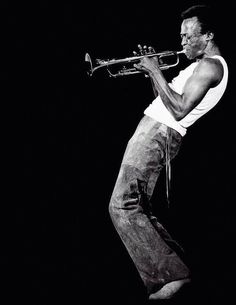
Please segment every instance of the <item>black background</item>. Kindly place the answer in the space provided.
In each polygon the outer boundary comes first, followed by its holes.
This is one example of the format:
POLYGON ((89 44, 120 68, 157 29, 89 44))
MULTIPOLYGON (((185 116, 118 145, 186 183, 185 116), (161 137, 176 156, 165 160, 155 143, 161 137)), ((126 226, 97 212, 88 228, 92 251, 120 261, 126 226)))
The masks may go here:
MULTIPOLYGON (((60 1, 56 2, 44 1, 14 4, 2 1, 3 34, 6 57, 10 59, 1 77, 3 85, 9 84, 10 117, 15 101, 19 123, 13 125, 17 135, 20 130, 20 145, 17 151, 24 152, 19 164, 23 164, 23 170, 17 173, 17 184, 21 186, 21 192, 17 194, 15 186, 10 191, 18 196, 2 236, 7 242, 6 253, 2 252, 2 265, 5 271, 3 291, 7 291, 23 304, 84 304, 98 302, 106 302, 114 304, 144 304, 146 299, 144 288, 132 262, 111 223, 108 212, 108 205, 126 144, 143 114, 143 110, 153 99, 150 82, 142 74, 116 79, 109 78, 105 70, 100 70, 90 79, 85 72, 84 57, 87 51, 93 58, 120 58, 131 56, 138 43, 152 45, 159 51, 180 49, 180 12, 197 1, 129 2, 111 2, 106 4, 99 2, 60 1)), ((193 291, 189 294, 187 303, 213 304, 217 300, 228 301, 233 294, 235 268, 234 187, 235 152, 234 143, 234 62, 235 47, 233 43, 233 4, 224 2, 219 7, 219 24, 222 36, 222 51, 229 65, 230 75, 228 89, 221 101, 212 111, 190 128, 184 140, 181 151, 173 163, 172 195, 170 209, 166 207, 165 192, 165 174, 161 175, 152 203, 159 202, 157 212, 164 225, 186 250, 186 258, 193 274, 193 291)), ((187 65, 185 58, 181 57, 180 66, 164 72, 169 80, 187 65)))

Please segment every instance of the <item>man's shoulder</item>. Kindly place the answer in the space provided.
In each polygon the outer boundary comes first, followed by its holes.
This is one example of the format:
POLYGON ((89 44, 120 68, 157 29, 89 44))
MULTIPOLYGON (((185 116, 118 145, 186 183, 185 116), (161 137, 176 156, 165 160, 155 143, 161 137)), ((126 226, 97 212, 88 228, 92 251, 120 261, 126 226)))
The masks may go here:
POLYGON ((199 62, 195 70, 199 74, 209 78, 212 79, 213 83, 218 83, 222 78, 224 73, 224 69, 222 63, 218 57, 206 57, 199 61, 199 62))
POLYGON ((219 56, 215 57, 206 57, 199 61, 198 68, 213 70, 216 72, 216 70, 222 70, 223 68, 223 66, 221 60, 220 61, 219 56))
POLYGON ((196 67, 196 71, 201 72, 213 74, 222 74, 223 72, 223 66, 219 58, 215 57, 206 57, 199 61, 197 66, 196 67))

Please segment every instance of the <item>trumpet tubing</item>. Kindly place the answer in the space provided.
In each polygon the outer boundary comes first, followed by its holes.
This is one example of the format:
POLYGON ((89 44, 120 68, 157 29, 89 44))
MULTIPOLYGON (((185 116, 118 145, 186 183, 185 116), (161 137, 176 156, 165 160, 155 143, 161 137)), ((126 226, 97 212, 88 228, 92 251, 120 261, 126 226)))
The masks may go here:
POLYGON ((128 64, 134 64, 139 62, 142 58, 147 57, 156 57, 158 58, 159 66, 161 70, 165 70, 175 66, 178 65, 179 61, 179 54, 181 54, 185 53, 185 49, 181 51, 167 51, 156 53, 150 53, 143 55, 129 57, 121 59, 114 59, 108 60, 96 59, 96 66, 93 66, 93 64, 90 56, 87 52, 85 55, 85 62, 88 63, 89 67, 87 73, 90 76, 92 76, 94 72, 101 68, 106 68, 109 74, 109 76, 113 77, 129 75, 140 73, 144 73, 140 71, 139 71, 132 66, 131 68, 127 67, 128 64), (121 66, 117 72, 115 73, 111 71, 111 66, 121 66), (165 60, 169 59, 173 58, 171 59, 175 58, 174 62, 166 63, 165 60))

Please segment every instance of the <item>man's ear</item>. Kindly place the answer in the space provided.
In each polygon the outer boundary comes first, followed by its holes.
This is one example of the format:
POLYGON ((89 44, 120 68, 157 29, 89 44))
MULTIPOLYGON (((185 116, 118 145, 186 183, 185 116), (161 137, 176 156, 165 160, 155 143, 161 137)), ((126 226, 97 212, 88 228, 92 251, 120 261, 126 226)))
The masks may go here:
POLYGON ((207 37, 207 40, 212 40, 214 37, 214 33, 209 31, 209 32, 206 33, 207 37))

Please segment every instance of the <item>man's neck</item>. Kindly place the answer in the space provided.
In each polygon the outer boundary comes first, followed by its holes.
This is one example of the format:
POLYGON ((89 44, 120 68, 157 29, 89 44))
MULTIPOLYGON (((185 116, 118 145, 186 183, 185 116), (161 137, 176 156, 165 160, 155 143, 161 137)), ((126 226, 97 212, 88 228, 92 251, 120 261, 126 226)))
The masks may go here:
POLYGON ((220 55, 221 57, 221 53, 219 49, 216 45, 212 45, 211 47, 206 48, 202 54, 195 59, 197 62, 200 61, 205 58, 211 57, 215 55, 220 55))
POLYGON ((204 51, 202 58, 211 57, 215 55, 221 55, 221 53, 217 45, 210 43, 212 44, 208 44, 207 48, 204 51))

